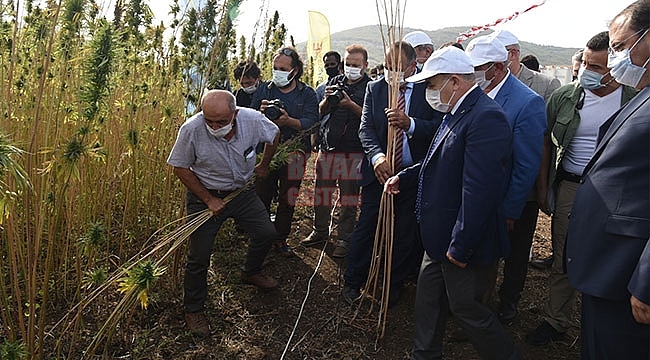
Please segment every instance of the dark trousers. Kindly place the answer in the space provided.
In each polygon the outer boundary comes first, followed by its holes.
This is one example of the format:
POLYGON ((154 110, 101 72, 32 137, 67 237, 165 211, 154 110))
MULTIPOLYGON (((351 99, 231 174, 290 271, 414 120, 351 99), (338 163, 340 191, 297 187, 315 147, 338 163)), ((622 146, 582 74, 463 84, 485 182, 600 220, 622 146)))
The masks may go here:
POLYGON ((270 171, 267 177, 263 179, 257 178, 255 186, 258 194, 268 213, 270 214, 270 206, 273 199, 277 196, 278 205, 276 211, 274 223, 276 230, 279 235, 279 239, 286 240, 290 233, 296 198, 299 193, 301 183, 305 167, 305 158, 301 155, 289 156, 289 164, 282 166, 276 170, 270 171))
MULTIPOLYGON (((244 266, 244 272, 248 274, 254 274, 261 271, 263 262, 271 246, 272 241, 277 238, 277 234, 260 199, 252 189, 244 190, 244 191, 230 201, 219 215, 212 217, 191 234, 184 281, 184 302, 185 312, 199 312, 204 310, 204 306, 207 295, 207 274, 210 261, 211 252, 215 238, 222 224, 227 218, 232 217, 251 234, 248 250, 244 266)), ((204 210, 208 207, 196 196, 188 190, 186 198, 187 214, 193 214, 204 210)))
MULTIPOLYGON (((379 208, 383 187, 377 180, 372 182, 361 189, 361 209, 358 221, 350 237, 348 256, 348 263, 344 274, 345 286, 357 289, 363 287, 367 279, 371 261, 379 212, 379 208)), ((393 250, 391 280, 392 288, 402 286, 405 279, 411 276, 417 276, 417 271, 423 251, 421 243, 416 235, 417 224, 414 211, 416 194, 416 189, 404 189, 395 197, 394 206, 394 225, 395 229, 393 241, 393 250)))
POLYGON ((650 325, 638 324, 633 317, 629 299, 614 301, 588 295, 582 293, 581 347, 582 360, 606 360, 615 359, 638 360, 650 360, 650 325))
POLYGON ((446 261, 440 262, 431 260, 425 252, 421 265, 417 286, 415 305, 415 330, 413 356, 412 360, 421 360, 442 359, 442 347, 447 311, 451 311, 478 352, 481 359, 523 359, 510 336, 503 328, 496 316, 488 306, 482 302, 482 298, 488 286, 490 265, 486 266, 469 265, 464 269, 446 261))
POLYGON ((528 266, 529 256, 538 216, 538 206, 536 201, 528 201, 525 206, 519 219, 515 222, 513 231, 509 232, 509 237, 511 249, 510 255, 504 260, 503 281, 499 290, 499 295, 501 303, 506 303, 517 304, 521 297, 521 293, 524 287, 528 266))

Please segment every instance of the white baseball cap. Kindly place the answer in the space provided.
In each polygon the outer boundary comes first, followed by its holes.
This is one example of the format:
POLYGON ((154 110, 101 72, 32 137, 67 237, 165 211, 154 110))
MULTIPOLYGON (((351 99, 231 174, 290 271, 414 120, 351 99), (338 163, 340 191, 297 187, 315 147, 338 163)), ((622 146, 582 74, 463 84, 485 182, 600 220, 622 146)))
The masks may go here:
POLYGON ((491 62, 505 62, 508 58, 508 53, 503 44, 498 38, 490 36, 483 36, 472 39, 467 46, 465 51, 471 60, 473 66, 479 66, 491 62))
POLYGON ((487 36, 489 36, 497 38, 504 46, 508 46, 516 44, 519 44, 518 38, 513 34, 510 32, 506 30, 497 30, 494 32, 487 36))
POLYGON ((403 37, 403 41, 407 42, 414 48, 421 45, 426 45, 428 44, 433 46, 434 45, 432 41, 428 35, 422 31, 414 31, 407 34, 403 37))
POLYGON ((474 74, 474 68, 469 57, 461 50, 452 46, 448 46, 433 52, 426 62, 424 64, 421 72, 406 79, 407 82, 417 83, 439 74, 474 74))

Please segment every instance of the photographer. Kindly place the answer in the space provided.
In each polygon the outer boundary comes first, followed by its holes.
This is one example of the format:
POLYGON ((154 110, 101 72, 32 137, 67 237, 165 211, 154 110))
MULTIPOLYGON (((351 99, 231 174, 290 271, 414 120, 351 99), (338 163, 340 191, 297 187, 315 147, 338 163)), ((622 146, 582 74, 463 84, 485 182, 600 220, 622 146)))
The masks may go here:
POLYGON ((346 48, 344 59, 344 74, 336 76, 329 81, 325 90, 325 97, 319 105, 321 116, 330 115, 321 125, 321 132, 318 157, 316 164, 316 180, 314 202, 314 220, 312 233, 300 243, 306 246, 321 244, 329 239, 332 205, 336 202, 331 199, 338 182, 339 200, 341 207, 338 226, 338 241, 332 257, 345 257, 347 253, 349 236, 353 230, 358 206, 359 189, 357 168, 363 156, 361 144, 358 134, 366 86, 370 79, 366 73, 367 64, 367 51, 362 45, 351 45, 346 48))
POLYGON ((280 237, 275 243, 276 248, 282 255, 291 256, 292 252, 285 242, 290 232, 295 203, 295 196, 298 192, 304 172, 307 157, 311 150, 309 130, 317 121, 319 116, 317 98, 314 90, 299 80, 303 72, 303 62, 294 48, 290 47, 285 47, 278 50, 273 59, 273 75, 271 81, 260 84, 253 96, 251 107, 262 112, 280 128, 280 144, 290 141, 299 143, 304 153, 296 153, 288 157, 287 163, 275 170, 270 171, 267 176, 258 176, 256 183, 257 192, 269 212, 272 199, 277 196, 278 204, 275 216, 275 227, 280 237))

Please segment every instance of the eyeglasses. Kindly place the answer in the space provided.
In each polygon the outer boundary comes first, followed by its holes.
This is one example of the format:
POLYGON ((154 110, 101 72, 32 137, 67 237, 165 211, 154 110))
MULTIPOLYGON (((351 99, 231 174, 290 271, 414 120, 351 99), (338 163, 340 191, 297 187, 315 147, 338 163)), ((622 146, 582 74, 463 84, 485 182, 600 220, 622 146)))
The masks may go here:
MULTIPOLYGON (((618 43, 608 48, 608 52, 611 56, 612 54, 618 51, 621 51, 624 46, 627 42, 629 40, 640 33, 645 31, 646 33, 648 30, 648 28, 643 28, 645 29, 641 29, 618 43)), ((645 33, 641 36, 642 38, 645 34, 645 33)))

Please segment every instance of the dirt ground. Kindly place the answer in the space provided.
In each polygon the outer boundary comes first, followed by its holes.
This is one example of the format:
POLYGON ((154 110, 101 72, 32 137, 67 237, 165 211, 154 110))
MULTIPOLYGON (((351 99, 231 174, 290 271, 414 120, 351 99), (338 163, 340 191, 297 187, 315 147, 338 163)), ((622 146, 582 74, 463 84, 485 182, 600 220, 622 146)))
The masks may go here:
MULTIPOLYGON (((263 292, 239 281, 240 267, 245 251, 246 238, 230 226, 225 229, 225 240, 216 243, 209 280, 210 286, 207 308, 213 334, 207 338, 195 338, 185 329, 182 308, 182 294, 179 286, 175 294, 157 294, 157 300, 146 313, 136 313, 129 327, 130 331, 115 336, 112 346, 112 358, 137 359, 398 359, 408 359, 412 344, 415 284, 408 284, 399 303, 388 311, 385 338, 377 340, 377 311, 368 314, 368 305, 355 315, 357 308, 349 306, 340 297, 344 267, 330 256, 335 244, 330 242, 322 253, 320 248, 306 248, 297 244, 311 229, 310 212, 300 208, 296 215, 294 230, 289 242, 295 248, 295 257, 285 258, 276 253, 270 253, 264 270, 277 278, 281 285, 277 290, 263 292)), ((574 328, 570 329, 567 341, 551 343, 547 346, 535 347, 525 343, 525 334, 539 324, 547 289, 546 280, 549 270, 539 270, 531 267, 519 309, 519 315, 507 329, 511 334, 527 359, 579 359, 579 317, 576 311, 574 328)), ((548 217, 541 213, 533 245, 534 256, 544 257, 548 255, 550 244, 550 225, 548 217)), ((479 359, 477 354, 469 342, 453 342, 445 339, 445 359, 479 359)), ((452 319, 447 326, 448 332, 456 327, 452 319)))
MULTIPOLYGON (((388 311, 385 336, 378 340, 377 311, 368 314, 368 300, 357 313, 357 307, 348 305, 340 296, 345 265, 331 257, 335 245, 331 240, 324 249, 303 247, 298 244, 311 230, 311 207, 298 207, 295 212, 293 231, 288 241, 295 251, 294 257, 286 258, 273 251, 267 258, 264 271, 280 281, 280 288, 264 293, 253 286, 241 284, 240 275, 247 244, 247 237, 235 228, 232 222, 226 222, 215 244, 209 276, 209 291, 206 313, 211 324, 212 334, 206 338, 193 337, 185 327, 182 305, 182 265, 175 279, 167 279, 166 290, 154 292, 148 309, 134 311, 116 332, 107 348, 108 356, 94 358, 125 359, 341 359, 408 359, 412 345, 415 287, 415 283, 407 283, 399 303, 388 311)), ((579 359, 579 311, 574 312, 574 326, 569 330, 567 340, 540 347, 529 346, 525 341, 526 334, 540 323, 547 292, 547 278, 549 271, 529 267, 525 288, 519 306, 519 314, 513 323, 506 327, 527 359, 579 359)), ((550 254, 550 219, 541 212, 533 243, 533 258, 544 258, 550 254)), ((445 338, 444 359, 479 359, 470 342, 453 342, 445 338)), ((452 318, 447 325, 447 333, 458 327, 452 318)), ((302 186, 311 186, 312 181, 306 180, 302 186)), ((181 265, 185 262, 183 257, 178 261, 181 265)))

